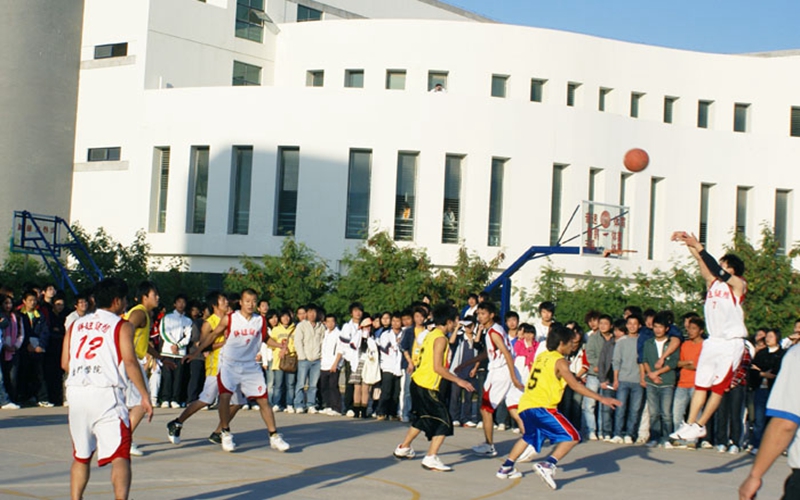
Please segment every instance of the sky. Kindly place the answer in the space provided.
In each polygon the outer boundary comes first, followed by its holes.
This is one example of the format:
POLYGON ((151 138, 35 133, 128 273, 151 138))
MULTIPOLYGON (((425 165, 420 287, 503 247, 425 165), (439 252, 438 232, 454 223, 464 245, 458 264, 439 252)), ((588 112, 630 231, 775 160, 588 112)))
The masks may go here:
POLYGON ((505 23, 555 29, 639 43, 704 52, 723 53, 743 53, 795 49, 800 49, 800 32, 797 28, 797 22, 800 17, 800 1, 795 0, 587 0, 445 0, 452 4, 505 23))

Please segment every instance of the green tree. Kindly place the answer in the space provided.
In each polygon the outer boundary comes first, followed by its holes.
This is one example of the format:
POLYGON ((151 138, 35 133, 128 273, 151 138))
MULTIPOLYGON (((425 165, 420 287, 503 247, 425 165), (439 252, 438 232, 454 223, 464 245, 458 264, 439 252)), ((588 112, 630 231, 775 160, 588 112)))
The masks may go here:
POLYGON ((442 268, 437 271, 434 278, 434 287, 432 291, 433 298, 437 300, 451 298, 458 303, 464 302, 469 293, 477 293, 485 288, 491 281, 493 272, 500 266, 504 259, 504 255, 500 252, 488 262, 475 253, 470 253, 466 247, 460 246, 454 267, 448 268, 442 268))
POLYGON ((760 246, 756 247, 740 234, 736 236, 732 244, 727 249, 742 258, 746 268, 744 276, 748 284, 748 293, 743 305, 746 315, 746 323, 750 332, 754 332, 759 327, 778 327, 783 332, 790 332, 794 325, 794 321, 800 314, 800 274, 792 267, 792 260, 800 255, 800 248, 796 245, 784 255, 778 253, 779 245, 771 228, 764 225, 761 232, 760 246))
POLYGON ((327 296, 324 303, 327 309, 341 316, 348 314, 347 307, 352 301, 361 301, 369 314, 387 310, 399 310, 420 299, 423 293, 430 293, 435 290, 433 271, 429 258, 424 251, 410 246, 399 247, 385 230, 372 236, 355 253, 348 252, 342 260, 347 273, 338 277, 335 286, 335 292, 327 296))
POLYGON ((208 287, 205 273, 188 272, 188 265, 184 258, 176 257, 167 262, 166 271, 154 271, 150 273, 150 278, 158 285, 161 303, 169 308, 173 305, 175 298, 178 294, 185 294, 191 300, 198 300, 203 301, 208 287))
POLYGON ((286 237, 283 242, 280 255, 276 256, 265 255, 259 261, 246 257, 241 260, 243 270, 230 269, 224 279, 224 289, 237 292, 250 287, 270 301, 270 308, 294 307, 310 303, 320 303, 330 289, 331 275, 325 262, 312 250, 303 243, 297 243, 293 237, 286 237))
MULTIPOLYGON (((150 246, 146 240, 146 234, 144 230, 137 231, 133 242, 129 245, 124 245, 113 238, 101 227, 96 230, 94 234, 90 234, 77 223, 72 226, 72 230, 84 244, 88 252, 104 276, 112 276, 125 280, 131 288, 149 277, 148 258, 149 260, 150 246)), ((70 276, 79 289, 91 287, 91 283, 74 262, 70 266, 70 276)))
POLYGON ((9 253, 4 260, 0 269, 0 285, 7 287, 13 291, 18 292, 22 291, 29 284, 35 284, 40 286, 44 283, 53 280, 39 262, 39 257, 18 253, 9 253))

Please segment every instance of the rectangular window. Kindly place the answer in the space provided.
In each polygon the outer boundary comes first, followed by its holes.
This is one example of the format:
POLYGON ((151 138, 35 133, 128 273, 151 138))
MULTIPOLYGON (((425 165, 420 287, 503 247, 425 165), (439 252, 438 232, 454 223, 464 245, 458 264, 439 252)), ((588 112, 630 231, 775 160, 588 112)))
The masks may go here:
POLYGON ((600 182, 602 175, 603 170, 598 168, 591 168, 589 175, 588 200, 591 201, 597 201, 596 198, 597 191, 600 190, 600 182))
POLYGON ((563 183, 563 174, 567 166, 554 164, 553 169, 551 197, 550 237, 550 246, 554 246, 558 244, 561 230, 560 222, 561 222, 561 203, 563 183))
POLYGON ((774 218, 775 222, 774 229, 774 234, 778 247, 778 255, 784 255, 787 253, 789 240, 788 228, 789 199, 791 191, 785 190, 776 190, 775 207, 775 211, 774 218))
POLYGON ((566 105, 573 108, 576 104, 576 97, 577 91, 581 84, 579 83, 569 82, 567 86, 567 90, 566 105))
POLYGON ((88 149, 88 155, 87 159, 89 162, 100 161, 119 161, 121 154, 121 147, 107 147, 105 148, 92 148, 88 149))
POLYGON ((152 191, 153 207, 154 211, 151 217, 150 232, 164 233, 166 228, 166 224, 168 193, 170 154, 170 147, 158 147, 154 149, 153 180, 152 191))
POLYGON ((539 79, 531 79, 531 91, 530 98, 531 102, 536 102, 540 103, 543 102, 543 97, 544 87, 547 80, 539 79))
POLYGON ((406 70, 387 70, 386 77, 386 89, 397 90, 404 90, 406 82, 406 70))
POLYGON ((231 201, 229 223, 229 234, 240 234, 244 235, 248 234, 251 190, 252 166, 253 150, 252 146, 234 146, 233 151, 233 164, 231 182, 231 201))
POLYGON ((640 102, 644 94, 637 92, 631 92, 630 113, 630 117, 637 118, 639 117, 639 112, 640 102))
POLYGON ((669 124, 673 123, 673 115, 675 104, 678 98, 676 97, 670 97, 668 96, 664 98, 663 122, 669 124))
POLYGON ((712 185, 710 184, 702 184, 701 187, 700 210, 700 224, 698 236, 698 240, 702 245, 707 245, 708 230, 709 208, 710 193, 712 185))
POLYGON ((279 147, 279 158, 276 201, 276 219, 274 231, 274 235, 279 236, 295 235, 296 223, 299 177, 299 147, 279 147))
POLYGON ((209 165, 209 146, 192 146, 191 151, 189 198, 187 229, 187 233, 202 234, 205 232, 208 189, 209 165))
POLYGON ((507 95, 507 85, 509 77, 505 75, 498 75, 494 74, 496 75, 492 75, 491 84, 491 97, 505 98, 507 95))
POLYGON ((463 156, 447 155, 445 166, 444 201, 443 212, 442 237, 442 243, 451 244, 458 243, 460 232, 460 206, 462 175, 462 166, 463 156))
POLYGON ((790 136, 795 137, 800 137, 800 107, 792 107, 790 114, 790 136))
POLYGON ((737 186, 736 209, 736 233, 746 236, 747 230, 747 209, 750 187, 737 186))
POLYGON ((297 9, 297 22, 314 21, 318 21, 322 19, 322 11, 301 5, 298 4, 297 9))
POLYGON ((358 69, 359 70, 352 69, 354 70, 345 70, 345 82, 344 86, 348 88, 363 88, 364 84, 364 70, 358 69))
POLYGON ((606 111, 606 105, 607 97, 612 90, 613 89, 607 88, 602 88, 602 86, 599 90, 598 101, 598 110, 602 112, 606 111))
POLYGON ((651 178, 650 195, 649 218, 648 227, 648 251, 647 256, 648 260, 654 260, 654 254, 656 234, 656 221, 658 205, 658 189, 661 178, 653 177, 651 178))
POLYGON ((266 17, 264 10, 264 0, 237 0, 236 17, 235 36, 241 38, 261 43, 263 40, 263 18, 266 17))
POLYGON ((349 161, 348 190, 345 239, 364 239, 368 236, 370 199, 371 165, 372 150, 351 149, 349 161))
POLYGON ((324 83, 324 70, 313 70, 307 72, 306 85, 308 87, 323 87, 324 83))
POLYGON ((447 90, 448 86, 448 72, 444 71, 429 71, 428 76, 428 91, 434 90, 437 85, 441 85, 443 90, 447 90))
POLYGON ((499 158, 493 158, 491 168, 490 202, 489 211, 488 242, 488 246, 500 246, 501 242, 501 238, 503 207, 503 195, 504 173, 507 160, 499 158))
POLYGON ((398 157, 396 184, 395 216, 394 223, 394 239, 398 241, 409 241, 413 240, 414 234, 414 222, 416 213, 415 200, 415 187, 418 153, 406 152, 399 152, 398 157))
POLYGON ((734 106, 734 119, 733 132, 741 132, 743 133, 748 131, 748 116, 749 104, 736 103, 734 106))
POLYGON ((621 173, 620 180, 619 206, 620 205, 624 206, 626 201, 626 194, 628 186, 628 182, 632 175, 631 173, 621 173))
POLYGON ((127 56, 128 42, 123 43, 100 45, 95 46, 94 51, 94 59, 101 59, 127 56))
POLYGON ((244 63, 234 60, 232 86, 257 86, 261 84, 261 69, 260 67, 244 63))
POLYGON ((713 101, 701 100, 698 103, 698 107, 697 128, 709 128, 711 108, 713 101))

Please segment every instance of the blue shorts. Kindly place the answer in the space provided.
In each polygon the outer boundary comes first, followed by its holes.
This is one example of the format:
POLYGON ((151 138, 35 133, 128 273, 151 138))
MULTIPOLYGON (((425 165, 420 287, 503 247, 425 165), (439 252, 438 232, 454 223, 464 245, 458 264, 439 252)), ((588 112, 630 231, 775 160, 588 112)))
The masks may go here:
POLYGON ((539 453, 545 440, 549 440, 553 444, 569 441, 581 441, 580 434, 569 421, 557 409, 535 408, 530 408, 523 411, 519 414, 524 426, 524 433, 522 437, 526 442, 534 447, 537 453, 539 453))

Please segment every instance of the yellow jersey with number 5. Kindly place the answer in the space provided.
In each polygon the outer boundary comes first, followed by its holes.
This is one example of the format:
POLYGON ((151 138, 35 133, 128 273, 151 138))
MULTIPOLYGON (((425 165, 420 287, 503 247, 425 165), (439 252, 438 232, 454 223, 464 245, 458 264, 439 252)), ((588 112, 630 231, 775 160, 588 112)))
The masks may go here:
POLYGON ((519 412, 532 408, 538 408, 553 409, 557 407, 562 398, 566 384, 566 380, 557 378, 555 367, 558 360, 563 359, 563 355, 557 351, 546 351, 538 356, 533 363, 530 375, 523 394, 520 399, 518 407, 519 412))

